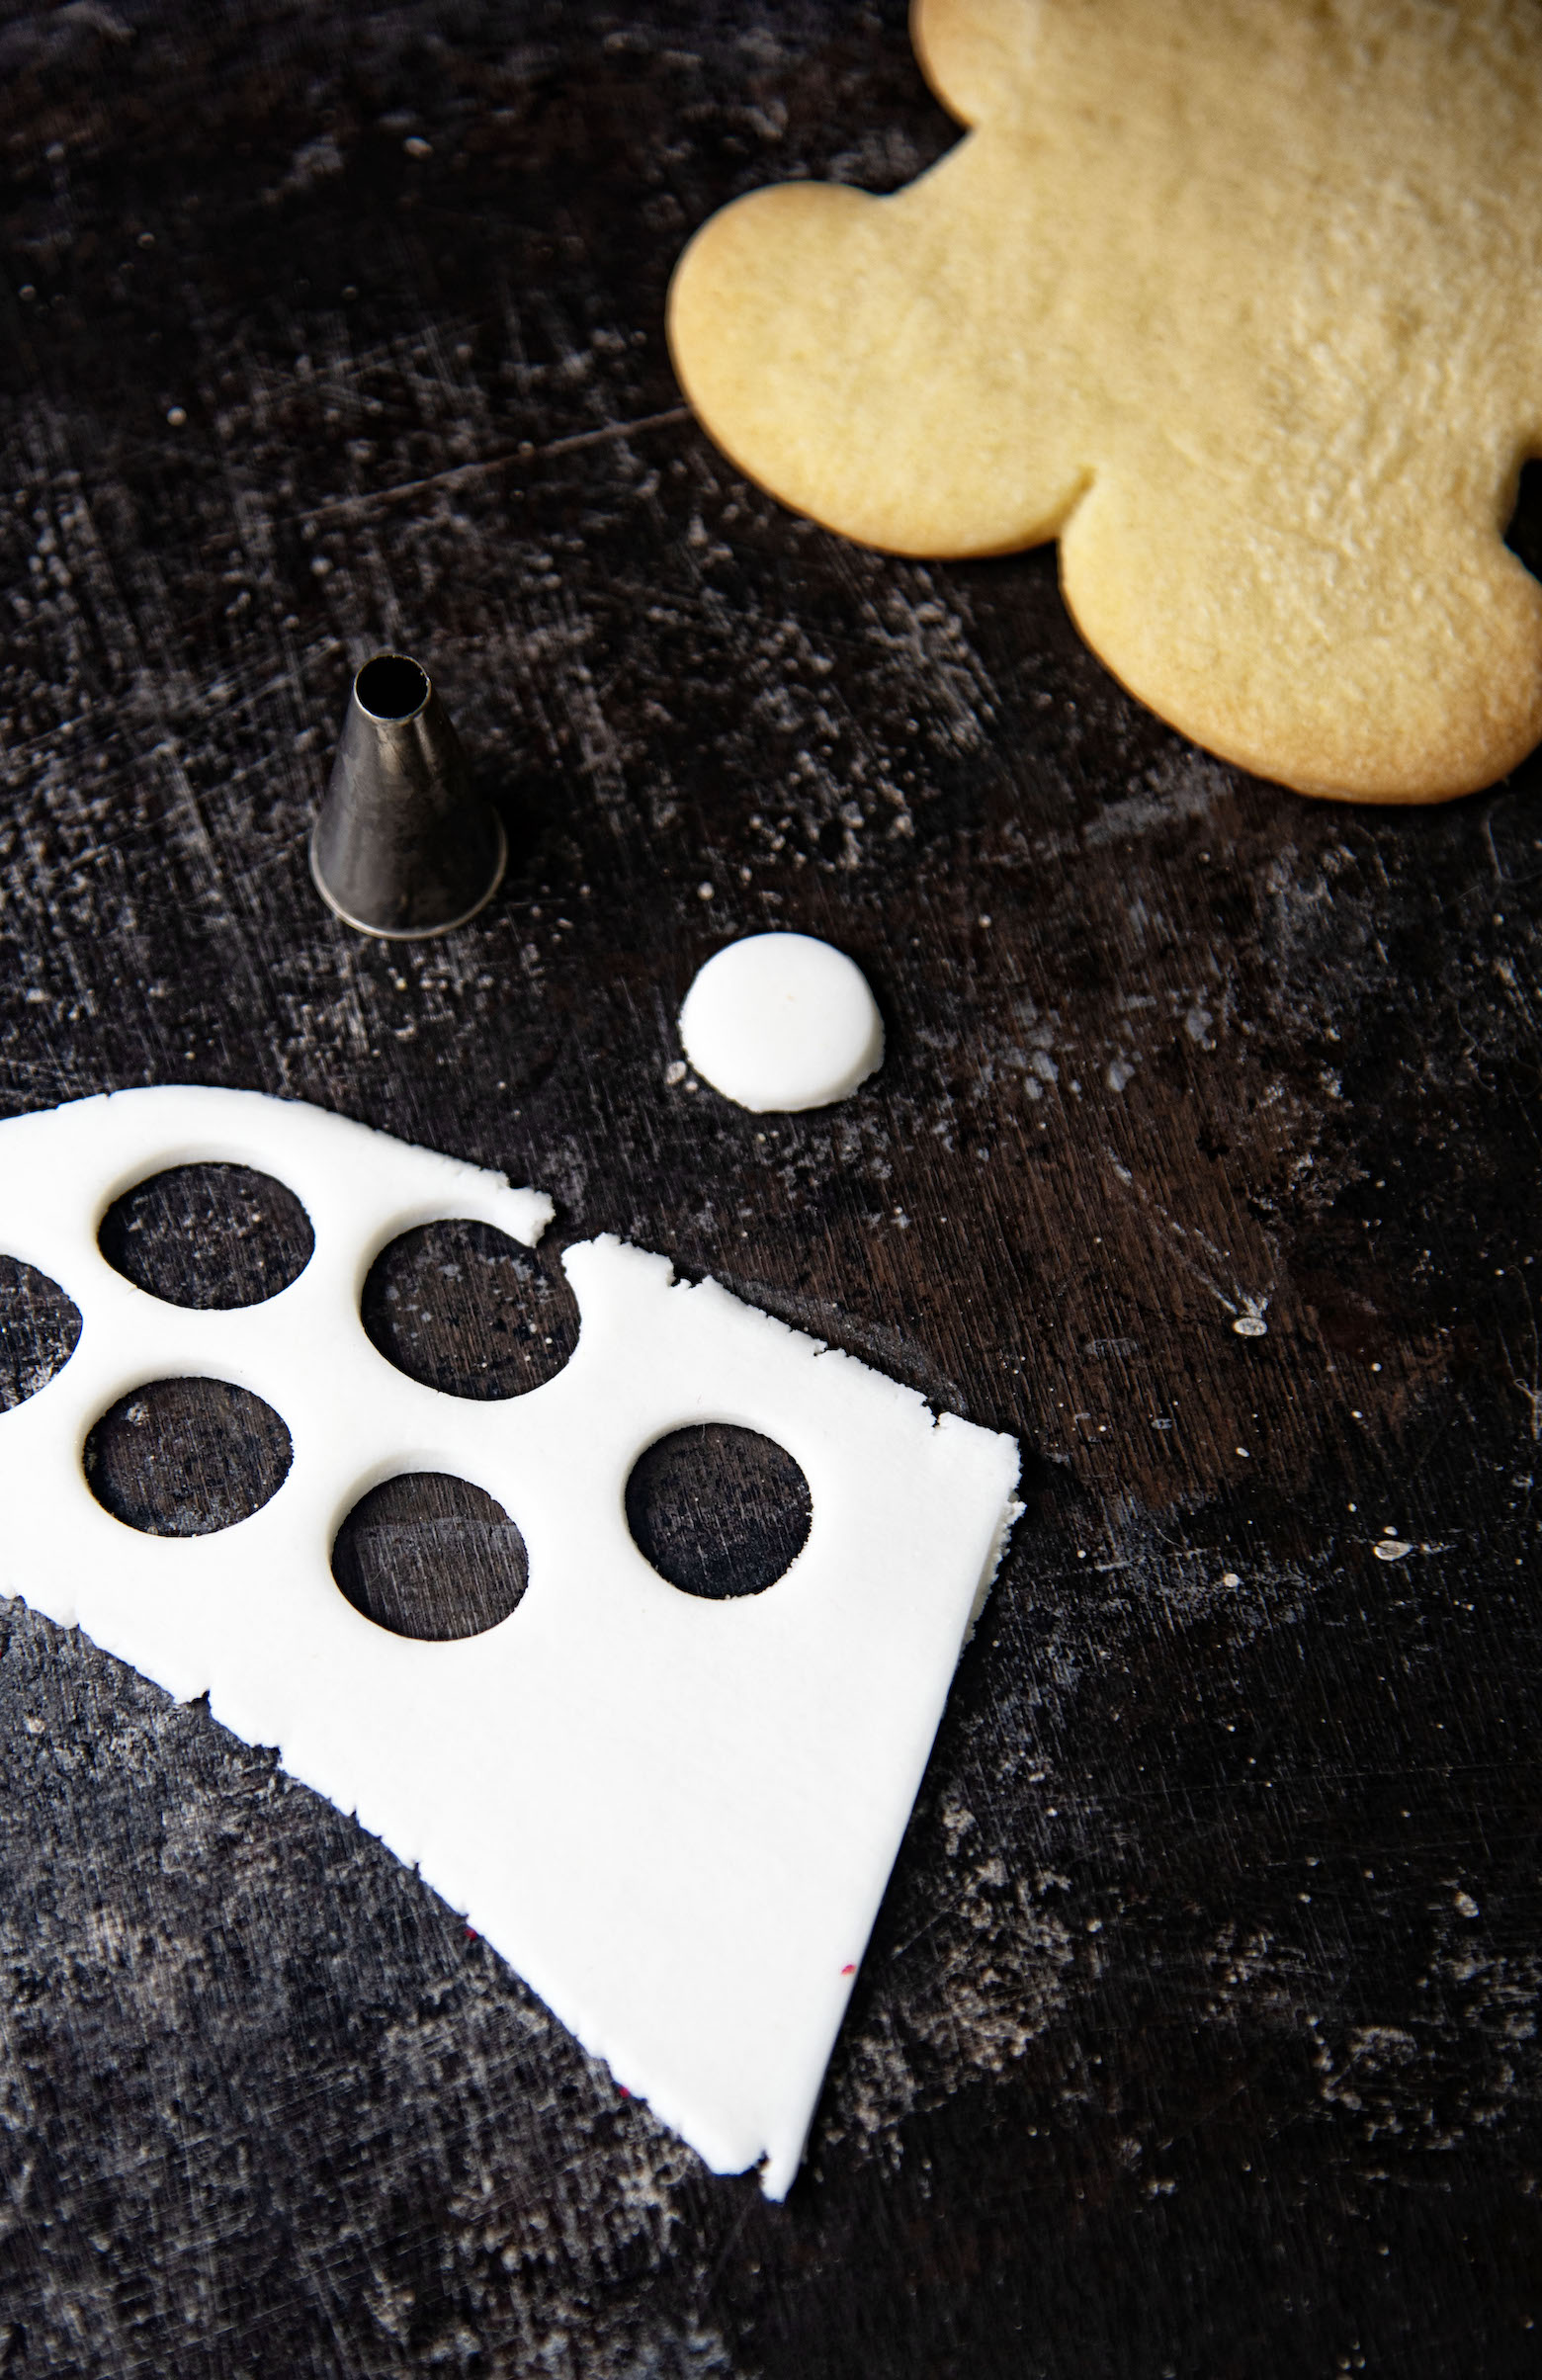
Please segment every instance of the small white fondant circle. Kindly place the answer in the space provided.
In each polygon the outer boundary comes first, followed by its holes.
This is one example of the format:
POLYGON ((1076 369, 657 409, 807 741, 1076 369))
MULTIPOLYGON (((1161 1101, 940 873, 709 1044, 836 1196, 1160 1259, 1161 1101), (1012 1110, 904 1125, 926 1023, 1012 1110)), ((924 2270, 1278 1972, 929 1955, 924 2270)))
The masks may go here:
POLYGON ((696 1072, 728 1099, 754 1112, 795 1112, 827 1105, 848 1095, 880 1065, 884 1053, 884 1026, 867 981, 854 962, 825 942, 802 934, 779 932, 748 937, 720 950, 699 972, 682 1006, 679 1026, 685 1052, 696 1072))

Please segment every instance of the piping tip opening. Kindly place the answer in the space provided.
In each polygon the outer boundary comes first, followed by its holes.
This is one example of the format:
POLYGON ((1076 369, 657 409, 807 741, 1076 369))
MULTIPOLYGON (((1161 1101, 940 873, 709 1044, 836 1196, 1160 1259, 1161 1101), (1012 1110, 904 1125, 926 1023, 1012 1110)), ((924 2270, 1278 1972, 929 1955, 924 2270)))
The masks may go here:
POLYGON ((365 662, 354 677, 353 697, 368 716, 382 723, 401 724, 422 713, 434 691, 427 673, 418 662, 404 655, 383 650, 365 662))

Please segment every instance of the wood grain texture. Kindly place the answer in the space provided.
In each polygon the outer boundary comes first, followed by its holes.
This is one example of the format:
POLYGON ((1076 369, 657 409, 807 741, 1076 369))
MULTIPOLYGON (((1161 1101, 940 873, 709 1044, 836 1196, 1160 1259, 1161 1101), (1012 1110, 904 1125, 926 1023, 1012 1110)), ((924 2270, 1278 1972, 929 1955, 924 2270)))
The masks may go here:
POLYGON ((664 283, 687 229, 741 188, 804 172, 892 187, 954 136, 915 74, 900 7, 449 0, 379 12, 270 0, 118 0, 0 17, 0 1104, 12 1114, 130 1082, 208 1080, 304 1097, 552 1190, 560 1239, 621 1231, 1025 1443, 1033 1504, 961 1673, 829 2076, 806 2170, 784 2207, 707 2174, 385 1850, 251 1749, 17 1604, 0 1619, 0 2371, 23 2375, 560 2375, 562 2380, 1090 2380, 1310 2372, 1534 2373, 1542 2316, 1539 2120, 1538 1116, 1542 830, 1536 772, 1435 815, 1316 808, 1203 758, 1120 694, 1071 631, 1049 553, 950 569, 895 562, 825 538, 740 484, 680 411, 660 333, 664 283), (485 917, 442 944, 372 945, 322 912, 303 856, 353 664, 386 641, 429 665, 514 842, 509 883, 485 917), (675 1010, 697 964, 732 933, 778 923, 828 936, 860 960, 886 1013, 886 1067, 844 1107, 768 1123, 668 1075, 675 1010))

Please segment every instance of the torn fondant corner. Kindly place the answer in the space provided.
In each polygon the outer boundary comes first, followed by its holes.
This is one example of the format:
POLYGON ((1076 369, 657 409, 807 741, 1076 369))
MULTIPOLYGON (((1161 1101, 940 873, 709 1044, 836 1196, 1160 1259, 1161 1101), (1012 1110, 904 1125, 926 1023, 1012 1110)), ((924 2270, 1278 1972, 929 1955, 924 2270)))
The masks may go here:
POLYGON ((791 2183, 847 1997, 918 1786, 955 1664, 1015 1520, 1016 1443, 926 1407, 919 1396, 704 1283, 676 1284, 668 1262, 606 1236, 566 1251, 582 1330, 568 1365, 547 1384, 502 1404, 464 1401, 408 1380, 376 1351, 360 1323, 359 1296, 374 1256, 403 1230, 469 1216, 533 1244, 553 1212, 545 1197, 314 1108, 230 1090, 167 1088, 114 1094, 0 1124, 0 1248, 57 1280, 84 1318, 75 1354, 36 1398, 0 1418, 1 1585, 186 1699, 208 1692, 214 1716, 371 1828, 490 1941, 571 2030, 720 2172, 762 2164, 769 2196, 791 2183), (80 1467, 85 1436, 114 1400, 155 1379, 202 1374, 261 1396, 289 1426, 294 1465, 269 1504, 220 1535, 152 1539, 124 1526, 94 1500, 80 1467), (529 1548, 529 1588, 511 1615, 480 1637, 426 1643, 391 1636, 346 1602, 329 1569, 335 1533, 360 1496, 394 1473, 436 1469, 468 1478, 508 1510, 529 1548), (743 1424, 786 1447, 812 1489, 812 1533, 793 1567, 763 1594, 707 1602, 668 1586, 635 1546, 624 1513, 625 1483, 641 1451, 670 1430, 707 1420, 743 1424), (238 1161, 283 1180, 308 1210, 315 1248, 301 1275, 265 1305, 202 1313, 164 1304, 119 1277, 98 1250, 97 1227, 113 1198, 166 1166, 238 1161))

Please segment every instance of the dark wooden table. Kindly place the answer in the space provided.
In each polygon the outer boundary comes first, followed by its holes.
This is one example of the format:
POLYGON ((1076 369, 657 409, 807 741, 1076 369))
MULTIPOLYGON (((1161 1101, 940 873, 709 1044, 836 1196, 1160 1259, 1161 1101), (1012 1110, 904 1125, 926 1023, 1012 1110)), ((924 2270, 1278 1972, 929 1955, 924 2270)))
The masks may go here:
MULTIPOLYGON (((1429 814, 1315 805, 1216 765, 1122 696, 1070 628, 1050 552, 961 568, 902 563, 842 545, 745 487, 681 411, 660 329, 666 276, 690 226, 742 188, 805 173, 893 187, 955 136, 915 70, 898 2, 670 0, 649 9, 462 0, 377 11, 267 0, 83 0, 0 14, 0 1106, 17 1113, 114 1086, 191 1079, 301 1096, 552 1189, 562 1240, 624 1232, 1023 1441, 1033 1501, 957 1686, 832 2066, 804 2174, 783 2207, 705 2171, 384 1848, 210 1721, 16 1604, 0 1607, 0 2372, 11 2375, 509 2375, 620 2380, 1534 2374, 1542 2363, 1537 1553, 1542 815, 1535 763, 1493 793, 1429 814), (322 911, 303 855, 353 664, 386 642, 432 668, 515 842, 507 889, 480 921, 441 944, 368 943, 322 911), (828 935, 868 970, 891 1034, 884 1072, 846 1106, 766 1126, 668 1074, 678 1000, 709 950, 770 924, 828 935)), ((563 1310, 560 1287, 485 1247, 410 1251, 376 1303, 409 1361, 506 1389, 563 1310)), ((153 1504, 169 1447, 213 1448, 206 1501, 265 1458, 208 1412, 105 1433, 102 1478, 153 1504)), ((442 1546, 471 1570, 498 1532, 407 1498, 376 1532, 377 1572, 442 1546)), ((45 1294, 8 1270, 7 1399, 36 1384, 62 1347, 45 1294)), ((171 1265, 221 1219, 155 1196, 122 1230, 171 1265)), ((284 1224, 258 1202, 231 1226, 255 1246, 284 1224)))

